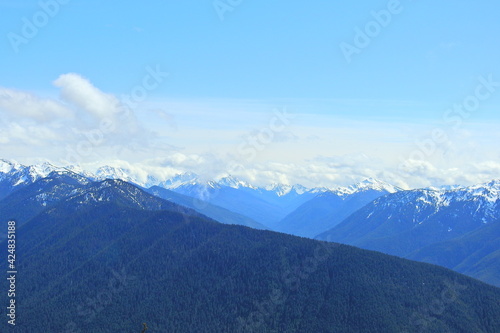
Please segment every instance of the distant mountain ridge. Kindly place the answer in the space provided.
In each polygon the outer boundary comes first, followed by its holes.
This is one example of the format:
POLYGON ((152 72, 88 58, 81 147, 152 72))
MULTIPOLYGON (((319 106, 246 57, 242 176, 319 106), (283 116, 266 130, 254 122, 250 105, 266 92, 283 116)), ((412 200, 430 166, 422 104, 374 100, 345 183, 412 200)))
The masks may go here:
MULTIPOLYGON (((114 197, 127 198, 126 202, 123 200, 116 202, 125 206, 139 209, 158 210, 167 210, 174 206, 174 203, 162 199, 147 193, 133 184, 120 180, 113 180, 109 179, 99 182, 95 182, 70 171, 53 171, 47 177, 36 180, 34 183, 24 186, 0 201, 0 215, 5 218, 18 221, 20 226, 44 210, 65 201, 72 200, 76 203, 116 201, 114 197)), ((192 210, 189 211, 193 214, 197 214, 192 210)))
MULTIPOLYGON (((441 238, 437 234, 444 234, 443 238, 452 238, 474 229, 484 224, 497 220, 500 216, 500 180, 495 180, 488 183, 448 190, 416 189, 418 190, 401 191, 378 198, 355 213, 329 232, 320 235, 318 239, 337 239, 337 235, 347 242, 363 243, 373 237, 389 237, 395 233, 427 228, 434 223, 441 227, 434 234, 429 236, 424 242, 430 242, 433 237, 441 238)), ((395 250, 397 255, 403 255, 408 251, 413 251, 417 243, 413 242, 403 246, 409 250, 402 249, 395 250)))
MULTIPOLYGON (((17 189, 12 193, 0 201, 0 215, 8 219, 16 220, 22 225, 44 210, 64 201, 80 197, 81 199, 75 202, 83 203, 87 201, 111 201, 118 195, 112 191, 127 191, 120 195, 129 199, 121 203, 125 206, 151 210, 160 209, 169 209, 174 203, 191 210, 193 215, 195 211, 219 222, 227 224, 237 224, 259 229, 267 229, 266 227, 246 217, 205 202, 199 201, 160 187, 153 187, 149 189, 142 189, 136 185, 122 180, 109 179, 101 181, 94 181, 67 170, 51 172, 47 177, 39 179, 32 183, 17 189)), ((0 239, 5 237, 5 233, 0 231, 0 239)))
POLYGON ((62 167, 55 166, 48 162, 28 166, 12 161, 4 159, 0 159, 0 181, 5 177, 10 177, 15 173, 26 175, 25 179, 18 177, 17 181, 20 182, 32 183, 38 179, 48 176, 52 171, 70 171, 95 181, 99 181, 107 179, 119 179, 147 188, 154 186, 159 186, 171 190, 195 185, 201 188, 208 187, 228 187, 236 189, 245 189, 254 190, 263 193, 271 193, 278 197, 290 195, 301 195, 308 192, 319 193, 331 191, 350 194, 364 188, 369 188, 376 189, 377 186, 384 188, 391 192, 398 188, 377 179, 368 178, 358 183, 345 187, 328 188, 324 187, 308 188, 299 184, 292 185, 276 183, 270 184, 262 187, 256 186, 230 175, 211 180, 204 180, 194 173, 190 172, 181 173, 169 178, 163 179, 150 175, 145 175, 139 176, 124 168, 109 166, 101 166, 93 173, 76 166, 71 165, 62 167))
POLYGON ((486 224, 478 229, 452 239, 432 244, 422 248, 408 255, 407 258, 413 260, 430 263, 449 268, 461 273, 500 287, 500 221, 495 221, 486 224))
POLYGON ((343 243, 402 257, 408 257, 438 264, 442 264, 475 277, 487 277, 483 281, 499 284, 498 278, 489 279, 500 272, 500 256, 494 253, 499 247, 484 249, 484 244, 495 244, 489 240, 492 232, 498 232, 498 228, 488 227, 500 222, 500 180, 494 180, 487 183, 466 187, 462 187, 446 190, 423 189, 397 192, 380 197, 355 212, 330 230, 318 235, 317 239, 343 243), (447 260, 443 256, 443 250, 453 248, 461 250, 462 254, 455 254, 447 260), (473 270, 474 261, 467 261, 474 256, 477 262, 482 261, 481 275, 473 270))
POLYGON ((0 198, 7 196, 18 185, 26 186, 44 177, 54 171, 59 172, 70 171, 80 175, 92 181, 102 181, 106 179, 118 179, 132 183, 146 189, 156 186, 214 205, 243 216, 254 221, 250 224, 259 225, 263 228, 273 228, 284 218, 300 206, 320 194, 330 191, 342 196, 352 195, 357 192, 363 192, 369 190, 392 192, 399 189, 391 185, 374 179, 367 179, 359 183, 346 187, 338 187, 334 189, 323 188, 307 188, 301 185, 273 184, 262 187, 255 186, 229 175, 215 180, 205 180, 193 173, 182 173, 168 179, 159 179, 150 175, 138 177, 126 169, 108 166, 101 166, 94 174, 74 166, 62 167, 56 167, 48 163, 32 166, 24 166, 18 163, 3 160, 0 164, 0 198), (28 176, 17 175, 18 171, 28 176))
POLYGON ((332 228, 356 211, 377 198, 392 193, 403 190, 387 183, 373 179, 368 179, 345 188, 340 188, 334 191, 327 191, 319 194, 310 200, 304 203, 273 226, 275 230, 299 236, 312 238, 319 234, 332 228))
POLYGON ((251 227, 257 229, 267 229, 269 228, 248 217, 231 211, 227 209, 209 203, 204 201, 194 199, 194 198, 169 190, 159 186, 153 186, 146 190, 146 191, 156 196, 183 206, 191 208, 219 222, 226 224, 236 224, 251 227))
MULTIPOLYGON (((16 253, 24 260, 19 260, 16 303, 20 313, 18 325, 22 332, 125 332, 138 331, 141 323, 146 322, 153 328, 152 332, 194 332, 217 333, 255 332, 464 332, 492 333, 500 330, 500 289, 443 268, 338 244, 328 243, 273 232, 220 224, 183 208, 147 194, 136 186, 120 180, 108 180, 68 191, 73 195, 38 214, 17 231, 21 241, 16 253)), ((7 293, 0 293, 0 301, 6 305, 9 301, 7 293)), ((46 181, 57 186, 58 173, 46 181)), ((8 260, 2 260, 0 266, 4 272, 8 270, 8 260)), ((5 320, 0 326, 9 331, 5 320)), ((7 244, 5 239, 0 245, 5 248, 7 244)))
MULTIPOLYGON (((0 214, 6 218, 15 218, 24 223, 47 208, 68 198, 72 198, 92 188, 81 200, 106 200, 105 187, 96 197, 98 190, 92 187, 123 183, 122 188, 129 188, 128 200, 122 205, 152 210, 152 206, 136 206, 142 202, 165 202, 156 206, 174 203, 225 224, 237 224, 259 229, 268 229, 299 236, 337 242, 417 260, 442 265, 492 284, 500 285, 500 254, 498 250, 498 227, 490 224, 500 223, 500 179, 468 187, 458 185, 410 190, 405 190, 376 179, 367 179, 351 186, 332 189, 322 188, 309 189, 299 185, 274 184, 263 187, 257 187, 231 176, 224 177, 218 180, 203 180, 193 173, 186 173, 161 181, 152 177, 145 177, 150 181, 158 182, 160 186, 145 187, 133 182, 135 178, 123 169, 108 167, 100 168, 95 175, 75 167, 60 168, 47 163, 31 166, 24 166, 18 163, 0 160, 0 214)), ((0 238, 5 238, 5 233, 0 232, 0 238)))
POLYGON ((46 177, 53 171, 66 171, 66 168, 59 168, 54 166, 49 163, 45 163, 37 165, 27 166, 14 162, 13 162, 2 159, 0 161, 0 200, 13 191, 14 187, 20 187, 28 185, 39 179, 46 177))

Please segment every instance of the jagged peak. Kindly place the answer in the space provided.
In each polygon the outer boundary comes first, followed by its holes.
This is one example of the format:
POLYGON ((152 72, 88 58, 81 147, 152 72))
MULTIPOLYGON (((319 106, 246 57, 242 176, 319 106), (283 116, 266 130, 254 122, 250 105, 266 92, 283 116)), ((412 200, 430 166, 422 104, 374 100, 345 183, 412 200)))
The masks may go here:
POLYGON ((169 189, 173 189, 186 185, 195 185, 199 183, 199 177, 197 174, 189 172, 183 172, 185 173, 180 173, 160 183, 159 186, 169 189))
POLYGON ((470 188, 485 188, 496 189, 500 190, 500 179, 494 179, 488 182, 471 186, 470 188))
POLYGON ((102 166, 97 169, 96 174, 98 177, 107 176, 118 176, 122 175, 124 176, 128 176, 129 170, 127 170, 123 168, 106 165, 102 166))
POLYGON ((296 192, 296 193, 300 195, 301 194, 305 193, 312 190, 300 184, 296 184, 292 186, 292 190, 296 192))
POLYGON ((54 165, 48 162, 42 162, 44 163, 32 165, 27 167, 30 173, 33 177, 34 178, 46 177, 51 173, 55 171, 63 172, 67 170, 66 168, 54 166, 54 165))
POLYGON ((384 181, 378 179, 372 178, 367 178, 353 185, 347 187, 348 190, 352 191, 352 193, 368 190, 385 191, 389 193, 393 193, 401 191, 401 188, 395 186, 384 181))
MULTIPOLYGON (((230 174, 226 175, 215 180, 208 180, 200 178, 197 174, 190 172, 179 173, 170 178, 154 176, 141 171, 142 176, 138 178, 137 174, 125 168, 107 165, 98 168, 95 174, 76 166, 59 167, 47 162, 26 166, 13 160, 5 159, 0 159, 0 174, 4 180, 9 174, 16 175, 12 178, 13 184, 28 183, 47 176, 54 171, 63 172, 67 170, 92 180, 96 181, 108 178, 119 179, 146 187, 157 185, 171 190, 183 186, 199 186, 209 188, 217 188, 221 186, 228 186, 236 189, 245 188, 256 190, 273 192, 280 197, 292 193, 302 194, 307 192, 318 193, 329 191, 338 195, 346 196, 358 192, 370 190, 384 191, 391 193, 402 191, 402 189, 376 178, 366 178, 352 185, 334 188, 307 188, 298 184, 294 185, 279 183, 274 183, 264 187, 257 187, 230 174)), ((488 182, 471 186, 461 186, 457 185, 436 187, 430 187, 422 190, 436 191, 442 193, 454 192, 463 194, 468 193, 469 196, 487 196, 492 200, 500 195, 500 179, 494 179, 488 182)))
POLYGON ((255 187, 244 181, 231 175, 228 175, 221 178, 220 178, 216 181, 219 185, 231 187, 237 189, 242 188, 242 187, 255 189, 255 187))
POLYGON ((4 159, 0 159, 0 173, 8 173, 10 172, 17 167, 21 165, 16 162, 11 161, 4 159))
POLYGON ((292 190, 292 186, 290 185, 277 183, 273 183, 271 184, 266 186, 265 189, 266 190, 271 192, 275 192, 278 196, 283 196, 287 194, 292 190))

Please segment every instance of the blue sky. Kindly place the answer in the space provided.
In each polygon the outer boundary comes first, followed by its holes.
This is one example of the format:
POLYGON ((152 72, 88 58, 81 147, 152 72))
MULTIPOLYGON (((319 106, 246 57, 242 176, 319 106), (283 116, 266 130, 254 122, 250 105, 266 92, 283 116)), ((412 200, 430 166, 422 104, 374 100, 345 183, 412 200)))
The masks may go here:
POLYGON ((67 161, 84 165, 117 164, 146 169, 165 175, 188 170, 205 173, 210 177, 230 172, 255 182, 297 182, 312 186, 344 184, 367 177, 375 177, 409 187, 436 185, 453 182, 466 184, 500 177, 500 151, 497 146, 500 121, 500 64, 500 47, 498 43, 500 4, 494 1, 473 2, 467 1, 367 1, 354 3, 342 1, 314 1, 305 2, 245 0, 197 1, 130 1, 26 0, 21 3, 14 1, 0 1, 0 47, 2 54, 0 74, 0 116, 2 155, 25 163, 48 159, 59 165, 67 161), (91 152, 68 159, 68 150, 89 139, 91 152), (277 111, 286 109, 294 118, 283 128, 274 125, 277 111), (126 105, 130 111, 126 115, 112 110, 135 92, 147 92, 126 105), (478 105, 469 105, 470 111, 448 111, 458 104, 473 102, 478 90, 482 96, 478 105), (99 124, 103 119, 112 120, 120 130, 103 131, 99 124), (235 161, 245 166, 236 170, 226 166, 235 161), (435 130, 446 135, 446 140, 436 140, 435 130), (345 44, 357 50, 346 57, 345 44), (99 140, 90 140, 88 133, 94 133, 99 140), (159 81, 150 77, 154 71, 159 81))

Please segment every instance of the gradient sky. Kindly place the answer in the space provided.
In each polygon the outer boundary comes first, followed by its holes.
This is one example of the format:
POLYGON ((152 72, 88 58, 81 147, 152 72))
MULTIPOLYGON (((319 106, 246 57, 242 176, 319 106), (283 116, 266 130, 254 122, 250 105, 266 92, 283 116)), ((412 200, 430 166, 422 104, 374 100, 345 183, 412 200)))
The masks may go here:
POLYGON ((90 0, 0 1, 0 135, 1 157, 27 163, 49 160, 56 164, 77 163, 90 169, 107 163, 148 171, 166 177, 182 171, 193 171, 213 178, 229 172, 256 183, 282 182, 318 186, 345 185, 371 176, 402 186, 413 187, 458 183, 466 185, 500 178, 500 65, 499 22, 500 4, 496 1, 366 1, 353 3, 344 1, 209 1, 98 1, 90 0), (346 57, 346 47, 352 52, 346 57))

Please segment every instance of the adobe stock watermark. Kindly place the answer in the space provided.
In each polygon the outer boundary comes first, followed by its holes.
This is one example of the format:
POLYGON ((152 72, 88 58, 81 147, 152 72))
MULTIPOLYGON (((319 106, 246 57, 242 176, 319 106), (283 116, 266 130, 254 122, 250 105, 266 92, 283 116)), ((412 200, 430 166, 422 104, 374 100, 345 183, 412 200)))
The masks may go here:
POLYGON ((284 304, 288 298, 288 294, 299 289, 303 280, 307 280, 311 274, 317 271, 319 265, 328 259, 331 255, 334 248, 340 246, 339 244, 331 243, 319 242, 312 255, 303 260, 301 264, 290 269, 284 272, 282 276, 282 288, 274 288, 270 294, 267 300, 254 303, 256 310, 252 312, 245 318, 237 318, 238 324, 237 333, 249 333, 257 330, 265 323, 266 319, 272 317, 278 307, 284 304))
POLYGON ((238 146, 238 154, 248 162, 253 161, 257 156, 258 152, 262 151, 275 140, 276 134, 283 132, 291 123, 296 116, 292 113, 288 113, 286 107, 281 110, 275 109, 273 112, 273 116, 270 120, 267 126, 260 129, 257 134, 253 134, 246 137, 245 141, 238 146))
POLYGON ((125 118, 131 115, 133 109, 148 98, 150 92, 158 88, 167 78, 170 73, 162 71, 159 65, 154 68, 148 65, 145 69, 146 73, 140 84, 135 85, 131 90, 129 94, 122 94, 118 105, 114 110, 113 114, 100 120, 98 128, 88 131, 82 132, 83 138, 74 146, 67 145, 64 163, 70 165, 79 165, 82 160, 91 156, 94 152, 96 148, 104 144, 106 136, 116 132, 118 128, 117 119, 121 117, 125 118))
POLYGON ((345 42, 341 42, 339 46, 347 63, 352 63, 352 58, 355 54, 359 54, 370 45, 373 39, 380 35, 383 29, 390 25, 394 17, 402 13, 404 8, 401 4, 400 0, 389 0, 385 9, 377 11, 371 11, 371 15, 373 19, 366 23, 364 27, 360 29, 357 25, 354 29, 355 35, 352 44, 345 42))
POLYGON ((161 70, 158 64, 154 69, 149 66, 146 67, 147 74, 142 78, 142 83, 135 86, 131 89, 130 94, 121 94, 121 101, 129 110, 137 107, 137 105, 145 101, 148 97, 150 92, 156 90, 165 80, 168 77, 169 73, 161 70))
MULTIPOLYGON (((267 125, 263 127, 255 133, 250 134, 246 136, 242 143, 237 146, 237 157, 229 161, 228 164, 227 173, 231 175, 236 174, 243 171, 245 168, 239 160, 249 163, 256 159, 259 153, 263 151, 271 144, 275 141, 277 135, 287 129, 291 124, 296 115, 287 111, 287 108, 284 107, 280 109, 277 108, 273 110, 273 115, 270 119, 267 125)), ((193 204, 198 209, 206 208, 210 199, 216 197, 218 194, 218 188, 212 189, 208 187, 201 189, 195 198, 193 198, 193 204)))
POLYGON ((429 136, 424 139, 415 141, 416 148, 401 162, 398 169, 401 174, 406 174, 410 171, 412 162, 417 161, 424 161, 428 159, 436 153, 440 147, 449 147, 452 143, 450 137, 451 134, 458 131, 462 126, 465 120, 469 118, 480 109, 481 103, 489 99, 494 94, 495 94, 500 86, 500 82, 494 81, 493 74, 490 74, 486 77, 481 75, 478 79, 479 82, 473 93, 465 97, 462 102, 455 104, 444 112, 442 116, 443 126, 432 129, 429 136))
POLYGON ((226 13, 228 12, 232 12, 236 8, 242 4, 243 0, 214 0, 212 3, 214 9, 218 16, 220 20, 220 21, 224 21, 226 13))
MULTIPOLYGON (((111 271, 112 275, 108 281, 107 288, 102 290, 93 297, 87 297, 85 301, 77 306, 77 313, 84 325, 93 321, 97 315, 113 302, 113 299, 120 293, 128 287, 130 282, 138 280, 136 276, 131 276, 126 273, 125 268, 117 271, 113 270, 111 271)), ((64 333, 81 333, 82 331, 74 320, 66 324, 64 333)))
MULTIPOLYGON (((438 298, 434 299, 431 303, 426 306, 419 311, 415 311, 410 318, 410 322, 411 326, 418 327, 418 332, 426 332, 430 324, 443 314, 449 305, 457 301, 460 296, 460 291, 466 290, 467 286, 459 284, 457 281, 452 282, 445 279, 444 283, 446 287, 441 292, 438 298)), ((452 331, 448 329, 448 331, 442 333, 451 333, 452 331)), ((401 333, 408 333, 407 330, 401 333)))
POLYGON ((7 33, 7 37, 14 52, 19 54, 21 45, 25 45, 38 35, 39 31, 49 24, 51 20, 60 12, 61 6, 68 4, 72 0, 42 0, 38 2, 40 9, 33 14, 31 18, 21 17, 22 25, 20 33, 12 32, 7 33))

